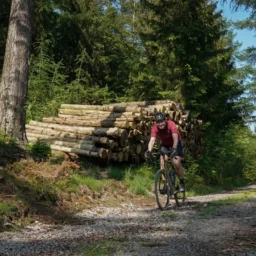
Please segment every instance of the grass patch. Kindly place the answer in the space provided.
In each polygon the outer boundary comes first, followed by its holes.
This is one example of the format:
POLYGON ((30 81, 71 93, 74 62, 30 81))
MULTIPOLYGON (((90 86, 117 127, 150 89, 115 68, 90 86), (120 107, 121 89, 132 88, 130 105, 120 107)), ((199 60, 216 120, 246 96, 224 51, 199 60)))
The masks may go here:
POLYGON ((4 203, 6 202, 0 201, 0 232, 8 230, 10 231, 14 231, 15 229, 15 225, 5 226, 4 223, 10 219, 13 221, 15 219, 19 217, 18 209, 15 205, 4 203))
POLYGON ((118 166, 111 166, 110 168, 109 166, 108 173, 108 178, 118 180, 123 180, 125 177, 125 170, 124 166, 123 168, 121 168, 118 166))
POLYGON ((217 209, 215 207, 209 206, 211 207, 207 207, 201 210, 199 213, 200 216, 206 216, 211 215, 215 213, 217 209))
POLYGON ((24 190, 29 190, 31 194, 32 193, 31 197, 36 200, 43 201, 50 204, 56 202, 57 198, 56 192, 52 183, 46 179, 42 177, 34 177, 29 184, 20 185, 22 186, 20 187, 26 189, 24 190))
POLYGON ((180 215, 177 213, 168 213, 166 212, 162 214, 161 217, 172 218, 173 219, 178 217, 180 215))
POLYGON ((193 188, 190 188, 186 183, 188 190, 187 189, 186 193, 188 197, 200 195, 205 195, 213 193, 217 193, 223 191, 223 187, 218 186, 212 187, 206 185, 200 184, 194 185, 193 188))
POLYGON ((77 185, 82 184, 80 185, 85 185, 90 189, 95 191, 99 191, 103 188, 106 183, 105 181, 94 179, 96 178, 84 176, 80 174, 73 174, 70 176, 70 180, 72 184, 77 185))
POLYGON ((142 167, 134 169, 130 168, 125 172, 125 184, 128 185, 130 192, 131 192, 137 195, 148 195, 149 189, 151 191, 154 180, 154 175, 151 171, 151 170, 147 168, 143 168, 143 165, 142 167))
POLYGON ((94 191, 101 191, 101 190, 107 183, 107 181, 103 180, 99 180, 93 177, 85 176, 83 173, 75 172, 68 177, 68 179, 58 181, 56 184, 56 185, 60 190, 72 192, 77 193, 79 190, 79 185, 84 185, 88 187, 90 189, 94 191))
POLYGON ((13 212, 14 212, 18 209, 17 208, 15 205, 7 204, 2 201, 0 201, 0 215, 8 215, 13 212))
POLYGON ((104 256, 119 255, 123 255, 120 250, 123 243, 122 241, 118 240, 112 240, 114 239, 107 241, 97 241, 97 243, 81 245, 79 246, 78 251, 79 255, 84 256, 104 256), (120 254, 117 253, 120 251, 120 254))
POLYGON ((137 195, 148 195, 148 191, 152 188, 153 181, 146 177, 140 175, 136 175, 132 177, 131 178, 129 174, 126 176, 126 180, 125 182, 129 187, 130 192, 137 195))
POLYGON ((225 205, 234 205, 243 202, 252 198, 256 198, 256 190, 254 190, 252 191, 239 193, 239 194, 232 196, 226 199, 224 199, 213 201, 208 204, 218 206, 225 205))
POLYGON ((13 138, 10 137, 2 131, 0 131, 0 147, 5 148, 10 148, 17 145, 17 140, 13 138))
POLYGON ((52 153, 49 159, 49 164, 52 165, 60 165, 65 159, 65 154, 61 152, 59 154, 59 152, 57 153, 52 153))
POLYGON ((51 150, 50 146, 46 142, 39 139, 38 139, 33 143, 29 143, 27 146, 27 150, 31 155, 34 160, 34 161, 39 162, 48 160, 51 154, 51 150))

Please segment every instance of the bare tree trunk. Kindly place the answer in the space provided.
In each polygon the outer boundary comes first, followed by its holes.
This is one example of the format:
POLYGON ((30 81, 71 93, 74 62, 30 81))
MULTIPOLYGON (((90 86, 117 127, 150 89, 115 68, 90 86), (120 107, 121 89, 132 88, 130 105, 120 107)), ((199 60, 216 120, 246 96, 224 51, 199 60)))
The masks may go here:
POLYGON ((11 11, 10 15, 8 33, 2 78, 0 88, 0 129, 5 131, 7 134, 20 140, 25 140, 25 118, 26 114, 25 109, 25 105, 27 96, 28 80, 29 60, 31 47, 32 29, 33 4, 35 0, 12 0, 11 11))

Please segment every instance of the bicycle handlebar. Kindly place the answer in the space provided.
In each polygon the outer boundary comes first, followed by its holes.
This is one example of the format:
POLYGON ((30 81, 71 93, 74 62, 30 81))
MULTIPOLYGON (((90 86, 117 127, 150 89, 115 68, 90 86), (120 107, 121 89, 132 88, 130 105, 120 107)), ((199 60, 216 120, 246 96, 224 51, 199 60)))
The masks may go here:
MULTIPOLYGON (((168 150, 169 151, 163 152, 160 150, 159 151, 153 152, 151 152, 151 155, 154 156, 158 156, 162 155, 169 154, 172 152, 168 150)), ((169 157, 177 159, 177 157, 175 156, 171 156, 169 157)))

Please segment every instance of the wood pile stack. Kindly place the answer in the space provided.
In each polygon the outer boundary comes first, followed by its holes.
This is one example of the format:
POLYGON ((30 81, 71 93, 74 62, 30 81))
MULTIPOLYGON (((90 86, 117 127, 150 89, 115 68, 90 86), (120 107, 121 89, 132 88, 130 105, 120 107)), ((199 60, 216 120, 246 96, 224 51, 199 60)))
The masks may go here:
POLYGON ((29 142, 40 139, 49 143, 52 149, 69 153, 74 153, 87 156, 98 157, 109 161, 111 160, 120 162, 124 161, 135 162, 139 162, 144 158, 143 156, 150 138, 150 132, 151 128, 154 123, 154 115, 157 111, 161 111, 165 113, 169 119, 174 121, 181 133, 184 144, 184 151, 195 157, 201 153, 201 137, 202 123, 201 121, 190 117, 189 112, 182 109, 181 105, 171 101, 143 101, 141 102, 120 103, 104 105, 84 105, 62 104, 59 110, 58 117, 45 117, 42 122, 31 121, 26 126, 26 131, 29 142))

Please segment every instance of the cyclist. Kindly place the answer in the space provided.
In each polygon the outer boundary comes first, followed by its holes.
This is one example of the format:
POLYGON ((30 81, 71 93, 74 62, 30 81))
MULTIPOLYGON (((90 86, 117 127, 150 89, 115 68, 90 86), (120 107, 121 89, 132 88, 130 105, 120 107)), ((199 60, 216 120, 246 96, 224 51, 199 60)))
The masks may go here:
POLYGON ((150 158, 151 154, 156 138, 159 138, 161 142, 161 150, 165 155, 160 157, 160 168, 164 170, 164 157, 167 161, 169 156, 172 157, 172 160, 177 173, 177 175, 180 181, 180 190, 181 192, 185 191, 184 172, 183 165, 182 167, 181 161, 183 157, 183 150, 181 138, 180 134, 174 122, 166 119, 166 115, 162 112, 157 112, 155 115, 155 122, 156 122, 153 126, 151 130, 151 136, 150 140, 148 144, 148 149, 145 153, 145 158, 150 158))

